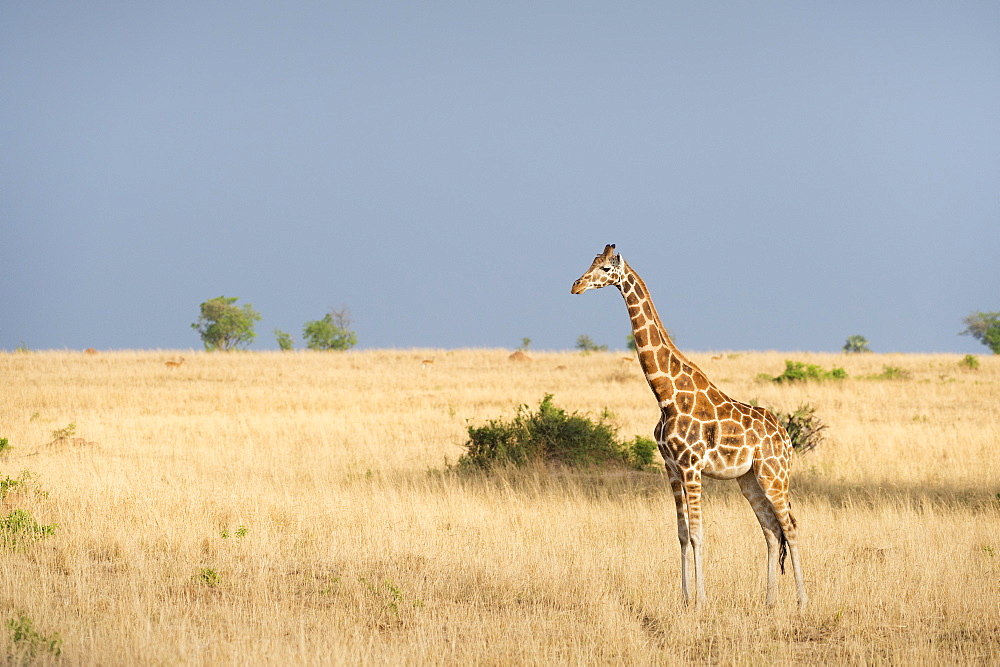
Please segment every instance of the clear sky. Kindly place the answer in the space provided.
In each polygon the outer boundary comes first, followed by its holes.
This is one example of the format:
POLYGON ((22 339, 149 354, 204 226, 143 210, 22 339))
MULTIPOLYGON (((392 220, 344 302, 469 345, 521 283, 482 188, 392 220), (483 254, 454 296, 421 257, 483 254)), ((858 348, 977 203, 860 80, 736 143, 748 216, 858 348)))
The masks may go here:
POLYGON ((571 296, 570 285, 611 242, 645 280, 680 348, 692 350, 838 350, 852 333, 867 336, 874 351, 989 352, 959 330, 968 312, 1000 308, 1000 3, 967 1, 563 2, 72 2, 3 0, 0 4, 0 349, 201 348, 193 323, 202 301, 221 295, 238 297, 263 314, 252 349, 276 349, 275 327, 301 339, 302 324, 344 304, 351 309, 360 347, 515 347, 527 336, 535 349, 571 349, 581 333, 613 348, 624 348, 629 319, 616 289, 571 296))

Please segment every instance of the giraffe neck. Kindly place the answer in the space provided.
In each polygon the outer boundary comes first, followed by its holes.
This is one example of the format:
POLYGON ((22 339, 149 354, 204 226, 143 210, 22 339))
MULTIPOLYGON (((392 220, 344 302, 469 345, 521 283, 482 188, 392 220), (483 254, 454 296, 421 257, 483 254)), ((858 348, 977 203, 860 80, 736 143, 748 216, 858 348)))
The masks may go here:
POLYGON ((618 286, 626 302, 631 322, 640 364, 648 382, 658 401, 662 405, 673 403, 677 379, 682 376, 701 376, 706 384, 710 384, 702 371, 682 354, 672 341, 657 312, 644 280, 625 262, 625 277, 618 286))

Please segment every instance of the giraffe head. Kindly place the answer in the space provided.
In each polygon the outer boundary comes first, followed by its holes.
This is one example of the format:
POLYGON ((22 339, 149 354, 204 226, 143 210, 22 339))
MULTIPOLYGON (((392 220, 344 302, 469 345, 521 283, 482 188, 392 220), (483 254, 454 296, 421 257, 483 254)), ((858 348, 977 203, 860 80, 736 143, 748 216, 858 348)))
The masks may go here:
POLYGON ((604 252, 595 258, 590 268, 577 280, 572 284, 571 294, 581 294, 589 289, 596 289, 612 285, 619 285, 624 277, 624 266, 621 256, 614 253, 615 244, 606 245, 604 252))

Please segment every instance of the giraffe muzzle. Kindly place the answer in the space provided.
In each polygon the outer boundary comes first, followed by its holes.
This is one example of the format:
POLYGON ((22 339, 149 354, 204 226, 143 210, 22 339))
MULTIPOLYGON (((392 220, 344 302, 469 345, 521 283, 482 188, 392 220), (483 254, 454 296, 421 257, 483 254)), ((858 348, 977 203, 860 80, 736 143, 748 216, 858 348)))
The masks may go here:
POLYGON ((571 294, 582 294, 587 288, 587 282, 581 279, 574 282, 571 288, 571 294))

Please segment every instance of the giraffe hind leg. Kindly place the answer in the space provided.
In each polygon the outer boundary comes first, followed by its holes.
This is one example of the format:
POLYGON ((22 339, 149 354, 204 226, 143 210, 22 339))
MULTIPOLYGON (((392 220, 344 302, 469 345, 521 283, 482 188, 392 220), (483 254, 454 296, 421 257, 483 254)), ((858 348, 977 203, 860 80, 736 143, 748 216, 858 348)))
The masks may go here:
POLYGON ((799 607, 804 608, 808 601, 804 583, 798 549, 797 536, 797 523, 791 512, 786 482, 782 479, 770 477, 762 478, 756 477, 757 484, 762 488, 774 516, 780 526, 781 551, 786 552, 791 561, 796 586, 799 607))
POLYGON ((786 539, 780 523, 766 495, 763 491, 754 473, 750 471, 737 479, 744 496, 750 504, 760 524, 767 546, 767 576, 766 603, 769 607, 775 604, 777 595, 777 574, 778 566, 784 559, 784 554, 786 539))

